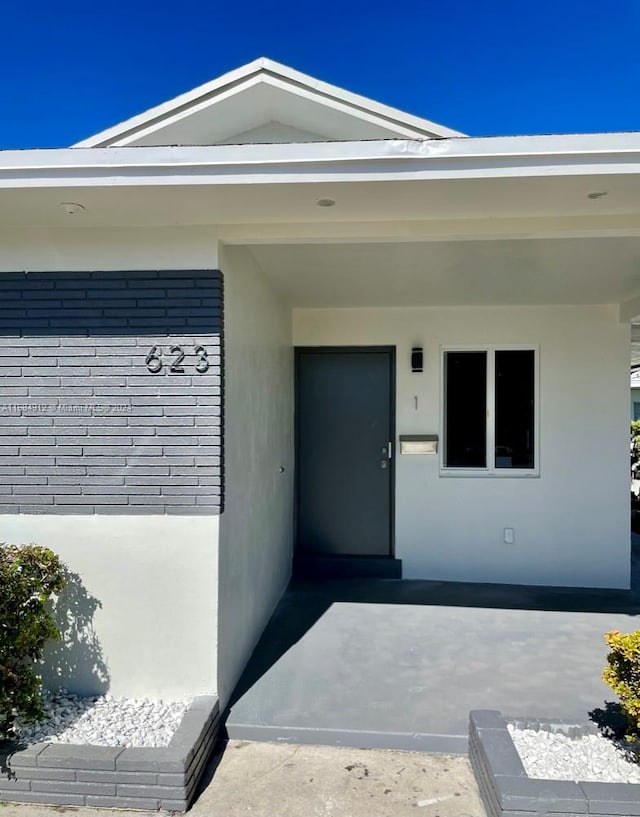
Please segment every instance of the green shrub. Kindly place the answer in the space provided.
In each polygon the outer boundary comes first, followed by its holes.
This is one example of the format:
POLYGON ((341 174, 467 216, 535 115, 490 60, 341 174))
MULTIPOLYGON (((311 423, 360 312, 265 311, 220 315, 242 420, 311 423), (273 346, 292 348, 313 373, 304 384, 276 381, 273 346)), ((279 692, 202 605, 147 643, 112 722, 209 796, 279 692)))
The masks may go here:
POLYGON ((44 717, 41 693, 42 680, 35 671, 35 662, 41 659, 44 645, 50 639, 59 639, 58 629, 47 607, 48 598, 62 590, 65 584, 63 566, 57 556, 46 548, 33 545, 19 546, 0 544, 0 740, 10 739, 15 736, 16 721, 35 722, 44 717))
POLYGON ((640 630, 633 633, 623 634, 617 631, 612 631, 606 634, 605 638, 611 650, 607 658, 608 664, 603 673, 602 678, 618 696, 624 714, 627 720, 627 728, 626 735, 629 739, 636 740, 640 737, 640 630))
POLYGON ((631 421, 630 428, 630 444, 631 466, 631 477, 637 479, 640 475, 635 473, 637 470, 640 463, 640 420, 638 421, 631 421))

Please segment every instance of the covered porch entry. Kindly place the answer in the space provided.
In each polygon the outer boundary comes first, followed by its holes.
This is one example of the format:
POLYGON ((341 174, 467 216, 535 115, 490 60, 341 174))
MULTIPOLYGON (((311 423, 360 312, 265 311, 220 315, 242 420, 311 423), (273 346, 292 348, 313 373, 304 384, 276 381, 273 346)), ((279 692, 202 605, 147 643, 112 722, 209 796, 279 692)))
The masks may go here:
POLYGON ((379 566, 380 558, 402 564, 402 576, 410 579, 551 586, 629 588, 628 413, 629 326, 620 309, 638 279, 640 240, 634 237, 501 237, 395 240, 383 235, 338 240, 333 222, 324 240, 310 238, 317 226, 287 240, 283 236, 303 229, 285 224, 270 241, 263 237, 225 248, 228 287, 241 263, 252 268, 282 305, 290 325, 291 361, 290 404, 294 409, 290 455, 295 562, 334 556, 379 566), (391 360, 376 386, 357 382, 359 365, 377 355, 391 360), (434 441, 429 453, 407 454, 400 443, 409 436, 434 441), (347 515, 344 507, 359 490, 359 503, 342 532, 335 533, 347 515), (355 452, 370 424, 377 426, 366 455, 355 452), (411 360, 416 349, 421 353, 419 368, 411 360))
MULTIPOLYGON (((278 237, 227 248, 231 258, 246 257, 291 312, 291 347, 299 353, 393 348, 395 356, 393 462, 393 558, 402 562, 402 579, 333 579, 308 573, 294 580, 282 598, 231 699, 226 726, 230 737, 454 752, 465 751, 468 713, 471 708, 500 708, 508 714, 584 718, 609 697, 600 677, 606 654, 603 632, 636 629, 640 607, 629 587, 630 565, 628 482, 628 391, 630 295, 639 282, 640 242, 636 236, 584 235, 491 236, 398 240, 398 236, 339 239, 335 223, 325 229, 332 239, 320 241, 308 227, 305 236, 283 240, 287 227, 277 228, 278 237), (446 352, 493 353, 504 351, 535 351, 533 469, 447 471, 442 444, 446 433, 446 352), (437 436, 438 454, 410 455, 400 453, 400 436, 437 436), (422 348, 422 371, 413 371, 412 349, 422 348)), ((473 408, 479 383, 469 380, 465 405, 473 408)))

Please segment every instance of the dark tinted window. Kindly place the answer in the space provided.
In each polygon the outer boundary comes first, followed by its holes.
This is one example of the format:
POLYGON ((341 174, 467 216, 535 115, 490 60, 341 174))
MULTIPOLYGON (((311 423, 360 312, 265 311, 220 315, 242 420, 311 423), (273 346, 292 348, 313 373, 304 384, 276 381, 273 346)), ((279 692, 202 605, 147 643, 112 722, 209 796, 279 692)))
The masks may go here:
POLYGON ((444 360, 445 368, 445 466, 455 468, 486 468, 486 403, 487 353, 483 351, 478 352, 446 352, 444 360))
POLYGON ((532 350, 495 351, 495 468, 534 468, 534 366, 535 356, 532 350))

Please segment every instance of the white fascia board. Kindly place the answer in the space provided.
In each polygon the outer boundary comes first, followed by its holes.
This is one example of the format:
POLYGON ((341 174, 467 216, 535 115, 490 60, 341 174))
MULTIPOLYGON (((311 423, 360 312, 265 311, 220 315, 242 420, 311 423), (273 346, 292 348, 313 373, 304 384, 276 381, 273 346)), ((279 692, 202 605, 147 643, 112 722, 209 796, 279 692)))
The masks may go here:
POLYGON ((263 57, 262 63, 265 69, 271 74, 285 78, 304 87, 309 87, 321 95, 339 100, 348 105, 379 116, 393 123, 415 129, 419 133, 430 133, 443 138, 466 136, 462 132, 442 126, 429 120, 406 113, 394 107, 385 105, 369 98, 347 91, 341 88, 319 80, 289 67, 263 57))
MULTIPOLYGON (((71 147, 125 147, 130 146, 139 147, 132 143, 157 131, 172 125, 187 116, 199 113, 211 105, 225 100, 259 84, 262 80, 259 74, 255 74, 231 83, 227 87, 219 89, 215 95, 215 103, 212 103, 211 94, 204 94, 183 105, 171 105, 170 109, 157 117, 149 117, 145 114, 135 118, 142 120, 132 128, 123 128, 130 123, 124 123, 121 134, 116 138, 101 139, 94 144, 94 137, 71 147)), ((114 130, 120 133, 120 126, 116 125, 114 130)), ((157 109, 152 109, 149 114, 157 109)), ((102 135, 98 134, 97 139, 102 135)))
POLYGON ((107 129, 76 143, 73 147, 123 146, 142 136, 161 129, 181 116, 215 103, 220 98, 220 94, 239 91, 242 84, 249 79, 274 78, 307 93, 310 98, 322 97, 326 104, 334 100, 348 107, 354 116, 366 115, 378 119, 380 125, 397 129, 399 137, 404 135, 414 138, 434 137, 441 138, 464 136, 460 132, 382 104, 321 81, 266 58, 260 58, 107 129))
MULTIPOLYGON (((395 109, 380 105, 364 98, 357 97, 358 100, 362 99, 362 105, 355 106, 351 94, 345 91, 339 94, 324 95, 319 103, 330 108, 377 126, 389 129, 392 133, 391 138, 426 139, 452 137, 463 137, 463 134, 430 122, 403 113, 395 109)), ((306 86, 294 84, 277 76, 266 75, 260 78, 265 83, 294 95, 314 101, 314 96, 306 86)))
MULTIPOLYGON (((354 113, 353 107, 338 100, 332 99, 321 102, 325 106, 344 114, 377 126, 388 128, 395 137, 413 139, 425 139, 425 134, 395 121, 390 123, 376 115, 364 110, 354 113)), ((269 85, 279 90, 283 90, 291 95, 311 99, 309 93, 306 89, 284 83, 278 78, 261 75, 253 75, 230 87, 222 90, 215 97, 216 104, 260 84, 269 85)), ((155 120, 146 126, 142 124, 106 147, 136 147, 135 143, 139 140, 153 134, 156 130, 166 128, 180 121, 185 115, 183 107, 170 112, 160 120, 155 120)), ((199 113, 212 104, 209 96, 190 104, 186 116, 199 113)))
POLYGON ((640 174, 640 133, 566 136, 500 137, 479 139, 467 137, 447 140, 388 140, 374 141, 173 147, 145 147, 0 151, 0 188, 38 187, 257 184, 438 179, 458 179, 630 174, 640 174))
POLYGON ((138 131, 154 122, 205 100, 226 88, 230 88, 254 75, 259 73, 263 66, 264 60, 260 58, 175 97, 74 144, 72 148, 95 147, 113 145, 121 138, 133 131, 138 131))

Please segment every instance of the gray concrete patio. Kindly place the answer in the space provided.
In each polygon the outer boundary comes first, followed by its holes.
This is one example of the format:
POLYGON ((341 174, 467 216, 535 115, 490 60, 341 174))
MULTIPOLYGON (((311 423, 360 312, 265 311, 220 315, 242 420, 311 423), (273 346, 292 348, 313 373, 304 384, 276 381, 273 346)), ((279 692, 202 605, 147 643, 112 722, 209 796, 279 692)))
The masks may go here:
POLYGON ((374 579, 293 582, 278 606, 236 690, 228 713, 227 728, 230 738, 451 752, 465 752, 469 709, 496 708, 507 714, 587 719, 589 711, 614 698, 600 679, 607 650, 602 634, 612 629, 630 631, 640 627, 640 597, 636 592, 636 558, 632 592, 374 579))

